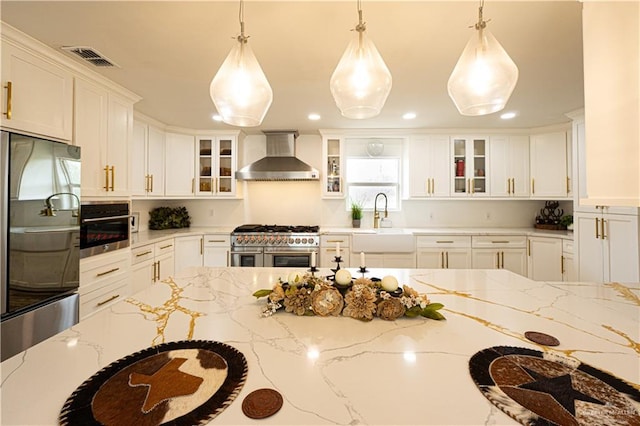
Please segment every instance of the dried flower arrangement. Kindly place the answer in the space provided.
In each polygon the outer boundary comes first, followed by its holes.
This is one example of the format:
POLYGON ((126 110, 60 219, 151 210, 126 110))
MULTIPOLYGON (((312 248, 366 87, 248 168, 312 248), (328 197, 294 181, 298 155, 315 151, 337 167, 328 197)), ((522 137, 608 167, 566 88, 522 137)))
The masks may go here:
POLYGON ((438 311, 445 306, 440 303, 431 303, 426 294, 421 294, 412 288, 406 285, 393 292, 382 289, 379 283, 364 277, 355 279, 351 285, 344 287, 336 287, 331 280, 320 278, 309 273, 301 276, 297 276, 289 283, 285 283, 279 280, 272 289, 264 289, 256 291, 253 295, 257 298, 267 297, 267 304, 263 311, 262 316, 270 316, 282 308, 286 311, 298 315, 339 316, 340 314, 364 321, 371 321, 375 316, 387 320, 394 320, 403 316, 410 317, 422 316, 430 319, 441 320, 446 318, 438 311))

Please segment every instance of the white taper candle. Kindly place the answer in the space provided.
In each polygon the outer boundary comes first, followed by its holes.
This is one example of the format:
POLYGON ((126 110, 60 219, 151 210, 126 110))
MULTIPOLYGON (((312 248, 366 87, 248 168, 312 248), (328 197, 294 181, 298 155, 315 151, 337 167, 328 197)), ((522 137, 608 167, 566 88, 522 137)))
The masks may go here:
POLYGON ((365 254, 366 253, 362 252, 360 254, 360 267, 364 268, 366 266, 365 259, 365 254))

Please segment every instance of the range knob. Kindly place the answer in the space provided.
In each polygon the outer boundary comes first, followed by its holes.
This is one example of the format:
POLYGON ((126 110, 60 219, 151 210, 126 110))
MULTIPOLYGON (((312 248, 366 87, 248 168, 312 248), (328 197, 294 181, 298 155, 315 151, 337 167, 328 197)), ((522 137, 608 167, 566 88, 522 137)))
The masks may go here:
POLYGON ((305 244, 307 243, 307 238, 302 238, 302 243, 305 244))
POLYGON ((298 244, 301 242, 300 238, 298 237, 299 238, 295 238, 295 243, 298 244))

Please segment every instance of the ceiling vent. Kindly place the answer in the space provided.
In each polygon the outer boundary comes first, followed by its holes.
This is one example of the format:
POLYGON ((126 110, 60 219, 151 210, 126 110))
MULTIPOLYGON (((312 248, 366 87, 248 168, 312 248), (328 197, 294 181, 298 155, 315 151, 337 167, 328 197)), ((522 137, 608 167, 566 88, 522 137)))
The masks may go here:
POLYGON ((62 49, 81 58, 81 59, 94 65, 98 67, 120 67, 112 61, 100 53, 95 49, 91 47, 85 46, 63 46, 62 49))

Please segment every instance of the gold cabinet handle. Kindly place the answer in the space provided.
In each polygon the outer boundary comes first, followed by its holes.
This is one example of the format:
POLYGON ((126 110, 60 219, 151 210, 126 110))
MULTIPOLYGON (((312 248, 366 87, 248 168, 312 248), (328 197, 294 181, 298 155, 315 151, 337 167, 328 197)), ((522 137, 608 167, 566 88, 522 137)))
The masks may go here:
POLYGON ((501 268, 504 269, 504 254, 503 250, 500 254, 501 258, 501 268))
POLYGON ((473 177, 471 180, 470 178, 470 191, 473 195, 475 192, 475 185, 473 177))
POLYGON ((230 252, 228 249, 226 252, 226 260, 227 258, 226 266, 229 267, 230 265, 230 252))
POLYGON ((492 240, 491 243, 494 244, 507 244, 510 242, 507 240, 492 240))
POLYGON ((213 243, 223 243, 227 242, 223 239, 221 240, 209 240, 206 242, 213 243))
POLYGON ((511 194, 515 194, 515 178, 511 178, 511 194))
POLYGON ((603 239, 603 240, 607 238, 605 231, 605 225, 606 221, 605 219, 601 219, 600 223, 601 235, 601 239, 603 239))
POLYGON ((599 231, 599 223, 600 219, 598 218, 596 218, 595 221, 595 235, 596 239, 598 239, 600 238, 599 231))
POLYGON ((527 253, 530 258, 531 255, 531 240, 528 240, 527 243, 527 253))
POLYGON ((471 179, 467 179, 467 192, 468 194, 471 193, 471 179))
POLYGON ((203 255, 204 247, 204 238, 201 238, 200 241, 200 255, 203 255))
POLYGON ((430 180, 428 177, 425 181, 425 190, 427 194, 429 194, 431 193, 430 186, 430 180))
POLYGON ((342 243, 346 242, 342 239, 338 240, 327 240, 327 243, 342 243))
POLYGON ((160 250, 169 248, 173 247, 173 244, 167 244, 169 245, 161 246, 160 249, 162 249, 160 250))
POLYGON ((157 275, 156 270, 157 262, 154 262, 153 265, 153 271, 152 282, 156 283, 156 277, 157 275))
POLYGON ((509 177, 507 180, 507 190, 508 194, 511 194, 511 180, 509 177))
POLYGON ((570 190, 570 178, 568 175, 566 178, 566 191, 568 195, 571 191, 570 190))
POLYGON ((498 252, 496 252, 496 269, 500 269, 500 253, 498 252))
POLYGON ((9 121, 12 117, 12 82, 8 81, 5 87, 7 90, 7 101, 6 105, 7 107, 7 111, 2 114, 6 115, 6 116, 9 121))
POLYGON ((101 306, 106 304, 116 299, 121 296, 118 294, 116 294, 105 300, 96 304, 96 306, 101 306))
POLYGON ((158 261, 156 262, 157 266, 157 279, 159 282, 161 274, 160 270, 161 264, 160 266, 160 261, 158 261))
POLYGON ((213 194, 217 192, 216 189, 216 178, 211 178, 211 193, 213 194))
POLYGON ((449 240, 437 240, 436 243, 439 244, 451 244, 455 241, 449 240))
POLYGON ((111 166, 110 170, 111 172, 111 182, 110 189, 113 193, 114 189, 115 173, 115 166, 111 166))
POLYGON ((446 262, 446 266, 447 270, 449 268, 448 257, 448 252, 445 252, 446 262))
POLYGON ((535 180, 533 177, 531 180, 531 184, 532 194, 535 194, 535 180))
POLYGON ((441 257, 440 255, 441 261, 441 268, 444 269, 444 252, 441 252, 441 257))
POLYGON ((154 181, 153 180, 154 176, 152 175, 150 175, 150 192, 153 192, 154 181))
POLYGON ((136 254, 136 257, 140 257, 145 256, 152 253, 152 251, 148 250, 150 251, 146 251, 141 253, 136 254))
POLYGON ((196 179, 192 178, 192 188, 191 192, 194 193, 195 193, 195 180, 196 179))
POLYGON ((121 268, 113 268, 111 270, 99 273, 96 274, 97 277, 99 277, 115 272, 119 270, 121 268))
POLYGON ((107 164, 103 169, 105 173, 105 185, 104 187, 105 191, 109 191, 109 167, 107 164))
POLYGON ((561 274, 564 275, 565 271, 564 260, 565 260, 564 256, 561 256, 561 274))

